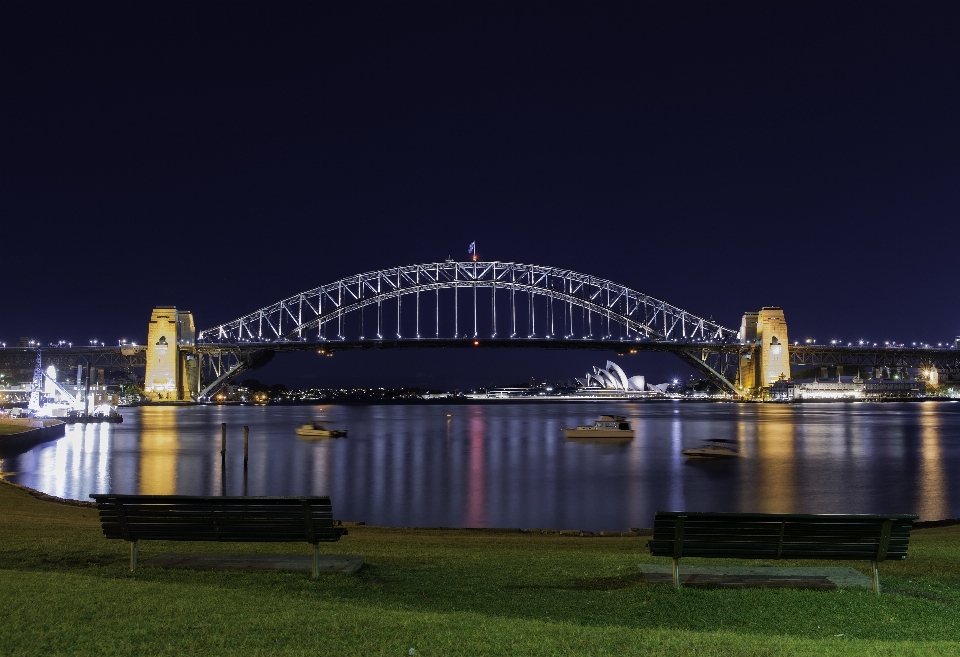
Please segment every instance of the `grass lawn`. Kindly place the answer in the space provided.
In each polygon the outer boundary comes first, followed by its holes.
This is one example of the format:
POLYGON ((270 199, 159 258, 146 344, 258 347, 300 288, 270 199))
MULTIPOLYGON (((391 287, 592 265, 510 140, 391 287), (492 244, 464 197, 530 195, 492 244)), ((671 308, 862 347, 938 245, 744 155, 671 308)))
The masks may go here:
POLYGON ((0 436, 9 435, 14 435, 33 430, 37 422, 42 423, 45 427, 63 423, 59 420, 34 420, 36 419, 27 420, 4 418, 0 418, 0 436))
MULTIPOLYGON (((0 484, 0 655, 97 654, 298 654, 415 655, 960 655, 960 526, 915 531, 907 561, 881 565, 882 596, 863 590, 685 589, 678 593, 667 586, 645 584, 638 575, 638 562, 666 563, 646 555, 645 538, 589 538, 457 530, 409 530, 357 527, 339 542, 325 545, 326 551, 365 554, 366 564, 356 575, 323 575, 315 582, 308 573, 230 573, 150 569, 128 572, 129 544, 102 538, 95 509, 38 500, 17 487, 0 484)), ((308 544, 233 544, 140 542, 140 560, 165 552, 312 553, 308 544)), ((781 565, 852 565, 867 573, 870 564, 854 562, 777 562, 781 565)))

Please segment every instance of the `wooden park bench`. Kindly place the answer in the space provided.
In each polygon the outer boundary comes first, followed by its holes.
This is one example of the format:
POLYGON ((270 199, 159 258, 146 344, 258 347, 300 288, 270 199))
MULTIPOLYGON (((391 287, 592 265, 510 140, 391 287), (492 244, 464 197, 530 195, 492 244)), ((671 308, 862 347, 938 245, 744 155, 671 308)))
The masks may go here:
POLYGON ((672 558, 674 587, 680 588, 679 561, 681 557, 754 559, 776 559, 869 560, 872 565, 873 591, 879 595, 878 563, 887 560, 902 560, 906 558, 912 523, 919 516, 908 514, 880 515, 832 515, 684 512, 656 512, 653 537, 648 546, 652 555, 672 558))
POLYGON ((104 534, 107 539, 123 539, 131 542, 131 571, 136 571, 138 540, 249 542, 292 542, 305 541, 314 545, 313 577, 317 579, 319 568, 319 543, 337 541, 348 530, 334 526, 330 497, 242 497, 212 496, 92 494, 97 504, 104 534))

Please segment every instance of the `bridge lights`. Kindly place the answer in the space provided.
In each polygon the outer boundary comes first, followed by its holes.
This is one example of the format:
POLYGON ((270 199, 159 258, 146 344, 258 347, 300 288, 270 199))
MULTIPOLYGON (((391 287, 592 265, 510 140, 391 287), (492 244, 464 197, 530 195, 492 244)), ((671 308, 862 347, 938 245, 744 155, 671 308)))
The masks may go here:
POLYGON ((474 340, 473 343, 474 346, 479 346, 480 344, 480 342, 478 340, 474 340))

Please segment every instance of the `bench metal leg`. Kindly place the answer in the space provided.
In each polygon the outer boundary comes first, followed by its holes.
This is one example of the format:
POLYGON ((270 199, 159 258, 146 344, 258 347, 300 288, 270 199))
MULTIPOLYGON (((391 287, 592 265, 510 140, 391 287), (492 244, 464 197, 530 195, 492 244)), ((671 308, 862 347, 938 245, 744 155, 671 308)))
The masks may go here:
POLYGON ((315 542, 314 547, 313 572, 313 578, 317 580, 319 573, 319 544, 315 542))
POLYGON ((136 571, 137 567, 138 545, 138 541, 134 539, 131 543, 130 566, 131 573, 132 572, 136 571))
POLYGON ((879 596, 880 590, 878 564, 876 561, 872 561, 872 572, 873 590, 875 594, 879 596))
POLYGON ((674 587, 678 590, 680 589, 679 566, 679 558, 672 558, 672 570, 674 587))

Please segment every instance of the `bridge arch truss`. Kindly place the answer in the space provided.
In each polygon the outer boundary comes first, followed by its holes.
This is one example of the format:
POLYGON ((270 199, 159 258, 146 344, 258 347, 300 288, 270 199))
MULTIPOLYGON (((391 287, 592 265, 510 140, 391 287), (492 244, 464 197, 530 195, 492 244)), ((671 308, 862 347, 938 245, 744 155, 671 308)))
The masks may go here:
POLYGON ((198 343, 264 343, 315 342, 374 339, 483 338, 644 341, 725 342, 738 339, 736 331, 635 290, 611 281, 563 269, 515 263, 450 261, 384 269, 348 277, 297 294, 226 323, 199 332, 198 343), (347 321, 349 314, 359 319, 351 324, 347 321))

